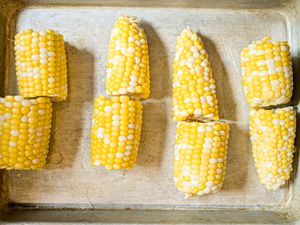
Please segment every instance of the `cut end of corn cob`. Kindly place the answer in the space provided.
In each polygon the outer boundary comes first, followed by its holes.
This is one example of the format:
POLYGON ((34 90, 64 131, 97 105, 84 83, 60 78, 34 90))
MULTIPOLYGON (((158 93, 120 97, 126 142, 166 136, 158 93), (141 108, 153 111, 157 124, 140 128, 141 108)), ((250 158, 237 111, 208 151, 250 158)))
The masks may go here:
POLYGON ((121 16, 116 22, 113 29, 112 29, 110 42, 108 52, 108 57, 106 83, 106 90, 108 95, 123 95, 134 96, 146 98, 150 95, 150 83, 149 60, 148 48, 146 36, 143 29, 139 25, 135 16, 121 16))
POLYGON ((287 41, 276 42, 272 41, 270 37, 266 37, 261 41, 254 42, 242 50, 241 56, 242 76, 242 81, 247 102, 252 107, 256 107, 273 106, 288 103, 292 95, 293 87, 293 76, 290 49, 287 41))
POLYGON ((16 72, 20 94, 25 97, 34 97, 45 96, 50 97, 55 101, 65 100, 67 96, 67 73, 66 56, 63 36, 57 32, 52 30, 37 32, 29 28, 18 33, 15 38, 15 50, 16 72))
POLYGON ((291 106, 286 108, 281 108, 273 110, 266 110, 262 109, 250 111, 250 131, 252 146, 252 151, 255 162, 255 164, 260 181, 268 189, 276 190, 289 179, 292 169, 292 165, 294 149, 294 143, 296 127, 296 112, 291 106))
POLYGON ((218 101, 216 95, 216 86, 212 74, 212 70, 207 52, 204 48, 202 40, 198 37, 199 36, 188 28, 186 28, 177 39, 176 50, 176 54, 173 63, 173 118, 177 121, 192 119, 200 119, 204 121, 213 120, 219 120, 218 105, 218 101))
POLYGON ((7 169, 34 170, 40 169, 45 165, 48 149, 51 128, 52 108, 52 104, 49 98, 41 97, 36 99, 26 100, 20 96, 7 96, 4 98, 0 98, 0 169, 7 169))
POLYGON ((177 126, 176 137, 176 142, 174 154, 174 170, 173 170, 175 185, 177 188, 185 193, 187 197, 197 195, 201 196, 207 194, 216 192, 220 190, 223 184, 226 167, 227 146, 229 133, 229 125, 222 122, 209 122, 205 123, 193 122, 179 122, 177 126))
POLYGON ((92 165, 97 166, 103 165, 107 170, 130 169, 134 166, 137 157, 142 121, 142 106, 141 102, 132 100, 127 96, 115 96, 110 99, 100 95, 95 100, 91 147, 91 155, 92 165))

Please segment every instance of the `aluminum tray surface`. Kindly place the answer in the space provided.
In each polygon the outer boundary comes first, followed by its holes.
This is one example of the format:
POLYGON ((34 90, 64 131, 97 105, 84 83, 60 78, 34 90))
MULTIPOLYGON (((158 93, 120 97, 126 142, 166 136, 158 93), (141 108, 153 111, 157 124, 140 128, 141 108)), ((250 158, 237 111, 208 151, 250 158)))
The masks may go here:
MULTIPOLYGON (((248 131, 248 107, 244 99, 240 74, 240 50, 253 40, 257 40, 269 35, 275 40, 290 40, 290 31, 288 18, 279 10, 249 10, 172 8, 102 7, 51 7, 36 6, 25 8, 17 13, 15 19, 11 24, 11 32, 15 33, 23 29, 30 28, 37 30, 54 29, 63 34, 67 44, 69 91, 68 101, 54 103, 53 126, 50 151, 46 168, 41 171, 7 171, 8 193, 9 200, 14 203, 36 206, 99 208, 135 208, 158 209, 193 208, 250 207, 281 206, 288 202, 292 194, 291 189, 292 185, 287 184, 278 191, 267 191, 258 181, 252 157, 248 131), (187 25, 198 32, 203 40, 211 61, 216 82, 221 117, 230 123, 230 138, 227 169, 224 188, 220 193, 184 200, 184 194, 174 188, 172 176, 172 166, 176 124, 171 117, 172 71, 172 62, 175 51, 176 38, 187 25), (151 96, 144 103, 142 134, 137 164, 132 171, 107 171, 102 168, 92 168, 90 161, 90 133, 92 122, 93 99, 100 93, 105 93, 105 78, 106 58, 111 29, 116 19, 123 14, 137 16, 147 35, 150 54, 151 82, 151 96)), ((6 94, 16 94, 16 80, 14 66, 14 53, 11 45, 9 51, 9 76, 6 94)))

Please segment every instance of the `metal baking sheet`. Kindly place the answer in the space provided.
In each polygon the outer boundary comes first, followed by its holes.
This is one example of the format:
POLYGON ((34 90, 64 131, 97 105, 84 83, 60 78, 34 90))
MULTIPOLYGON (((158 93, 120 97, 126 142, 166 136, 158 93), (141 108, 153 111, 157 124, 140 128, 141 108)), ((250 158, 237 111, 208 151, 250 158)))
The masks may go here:
MULTIPOLYGON (((6 188, 6 196, 11 207, 46 209, 73 208, 107 210, 125 209, 140 210, 203 210, 216 209, 279 210, 286 211, 295 197, 294 184, 297 180, 297 168, 293 179, 278 191, 267 191, 258 181, 252 157, 248 131, 248 108, 243 95, 240 73, 240 50, 254 40, 261 39, 266 36, 271 36, 275 40, 287 40, 291 42, 294 65, 298 65, 298 39, 293 25, 296 17, 296 1, 276 1, 274 7, 262 4, 252 5, 247 3, 235 6, 226 1, 220 4, 220 8, 207 5, 193 7, 191 2, 183 7, 174 3, 169 7, 162 3, 161 7, 156 3, 134 4, 124 3, 116 4, 98 1, 88 1, 86 5, 77 5, 78 1, 66 1, 65 5, 52 0, 48 5, 43 1, 29 1, 17 11, 9 16, 6 22, 8 32, 5 40, 6 58, 4 94, 17 94, 14 64, 13 37, 19 31, 28 27, 36 30, 55 29, 65 36, 68 61, 69 96, 66 102, 54 103, 53 122, 50 151, 46 168, 41 171, 2 171, 6 188), (173 156, 176 123, 171 118, 172 72, 172 62, 175 51, 176 38, 187 25, 197 32, 203 40, 211 61, 216 82, 221 118, 230 123, 230 138, 228 152, 227 171, 223 190, 216 194, 188 199, 184 199, 184 194, 175 189, 172 176, 173 156), (151 94, 149 99, 143 101, 143 119, 142 132, 137 164, 131 171, 107 171, 102 168, 90 166, 90 133, 92 122, 93 99, 99 94, 105 94, 105 78, 106 58, 111 29, 116 19, 123 14, 137 16, 146 33, 150 52, 151 94)), ((298 161, 298 154, 295 155, 295 168, 298 161)), ((294 98, 294 105, 298 105, 297 98, 294 98)))

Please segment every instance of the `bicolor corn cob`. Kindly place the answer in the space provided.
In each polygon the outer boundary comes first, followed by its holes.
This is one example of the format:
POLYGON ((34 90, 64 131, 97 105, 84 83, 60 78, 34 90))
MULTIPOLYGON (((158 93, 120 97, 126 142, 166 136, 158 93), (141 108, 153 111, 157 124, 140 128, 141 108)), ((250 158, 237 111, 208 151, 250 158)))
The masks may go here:
POLYGON ((285 108, 281 108, 273 110, 266 110, 262 109, 250 111, 250 131, 252 146, 252 150, 258 175, 261 183, 265 185, 267 189, 271 189, 276 190, 290 178, 290 174, 292 170, 292 165, 294 149, 294 143, 296 127, 296 113, 292 107, 285 108))
POLYGON ((204 48, 202 40, 198 37, 199 36, 188 28, 186 28, 177 39, 175 58, 173 64, 173 118, 178 121, 182 120, 198 118, 202 120, 219 120, 218 107, 218 103, 216 95, 216 88, 215 81, 212 76, 212 69, 208 58, 208 54, 204 48))
POLYGON ((106 81, 106 91, 108 95, 125 95, 136 96, 144 98, 148 97, 150 93, 150 81, 148 48, 146 36, 143 29, 138 25, 137 18, 133 16, 121 16, 116 22, 114 28, 112 29, 110 42, 108 52, 107 74, 106 81))
POLYGON ((67 70, 65 49, 63 36, 55 31, 51 30, 36 32, 30 29, 22 31, 15 36, 15 51, 16 71, 18 82, 18 88, 21 95, 25 97, 31 97, 46 96, 51 97, 55 101, 65 100, 67 96, 67 70))
POLYGON ((178 122, 176 134, 176 142, 174 156, 174 180, 177 188, 186 193, 187 196, 196 195, 202 195, 216 192, 220 190, 223 184, 225 174, 226 164, 227 145, 229 132, 229 128, 228 124, 221 122, 209 122, 205 123, 195 122, 178 122))
POLYGON ((94 115, 92 132, 91 153, 92 164, 95 166, 103 165, 107 170, 115 170, 124 168, 131 169, 134 165, 136 160, 140 137, 142 118, 142 105, 140 101, 136 101, 130 100, 128 96, 115 96, 110 99, 100 95, 95 99, 94 110, 94 115))
POLYGON ((241 57, 242 75, 243 85, 247 101, 250 106, 253 107, 267 106, 283 104, 289 102, 292 95, 293 85, 293 77, 291 57, 290 52, 290 48, 287 41, 277 42, 271 41, 270 37, 266 37, 261 41, 254 42, 242 50, 241 57))
POLYGON ((40 97, 36 99, 26 100, 20 96, 7 96, 4 98, 0 98, 0 168, 9 169, 21 169, 25 170, 36 169, 40 169, 45 165, 48 149, 51 127, 52 109, 52 105, 49 98, 44 97, 40 97))

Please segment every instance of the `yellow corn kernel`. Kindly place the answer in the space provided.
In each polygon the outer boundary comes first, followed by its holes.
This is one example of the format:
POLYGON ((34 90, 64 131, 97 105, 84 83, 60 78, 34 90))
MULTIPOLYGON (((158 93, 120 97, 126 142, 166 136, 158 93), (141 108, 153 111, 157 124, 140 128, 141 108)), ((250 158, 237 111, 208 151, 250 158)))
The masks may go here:
POLYGON ((42 168, 46 163, 51 128, 52 108, 52 104, 49 98, 45 97, 40 97, 36 99, 26 100, 20 96, 7 96, 4 98, 0 98, 0 168, 3 169, 37 170, 42 168))
POLYGON ((108 95, 126 95, 147 98, 150 93, 150 83, 149 60, 148 48, 146 36, 143 29, 138 24, 137 18, 133 16, 121 16, 116 22, 112 30, 108 53, 107 73, 106 80, 106 91, 108 95))
POLYGON ((209 122, 205 123, 193 122, 186 122, 180 121, 177 126, 176 137, 176 142, 174 154, 174 165, 173 172, 175 184, 177 188, 185 193, 187 197, 195 195, 203 195, 216 192, 220 190, 223 184, 226 167, 227 146, 229 133, 229 128, 228 124, 221 122, 209 122))
POLYGON ((204 48, 202 40, 198 37, 199 36, 188 28, 186 28, 177 39, 176 50, 176 54, 173 63, 173 118, 178 121, 182 120, 198 118, 204 120, 219 120, 218 103, 216 95, 216 88, 215 81, 212 76, 212 70, 207 52, 204 48))
POLYGON ((91 155, 92 165, 97 166, 103 165, 107 170, 130 169, 134 166, 137 157, 142 121, 142 105, 140 101, 133 101, 127 96, 115 96, 110 99, 100 95, 95 99, 91 145, 91 155))
POLYGON ((67 73, 66 56, 63 36, 55 31, 51 30, 37 32, 30 29, 26 29, 18 33, 15 38, 15 53, 16 71, 18 82, 18 88, 21 95, 25 97, 32 97, 45 96, 50 97, 55 101, 65 100, 67 96, 67 73))
POLYGON ((268 189, 276 190, 289 179, 292 168, 293 154, 295 149, 294 147, 294 143, 296 127, 296 113, 292 107, 286 107, 273 110, 266 110, 262 109, 250 111, 250 131, 252 146, 252 151, 255 163, 260 182, 268 189))
POLYGON ((247 102, 251 107, 272 106, 287 103, 289 102, 292 95, 293 87, 293 78, 292 65, 289 45, 287 41, 277 42, 273 42, 269 36, 260 41, 254 42, 242 50, 241 54, 242 82, 247 102))

